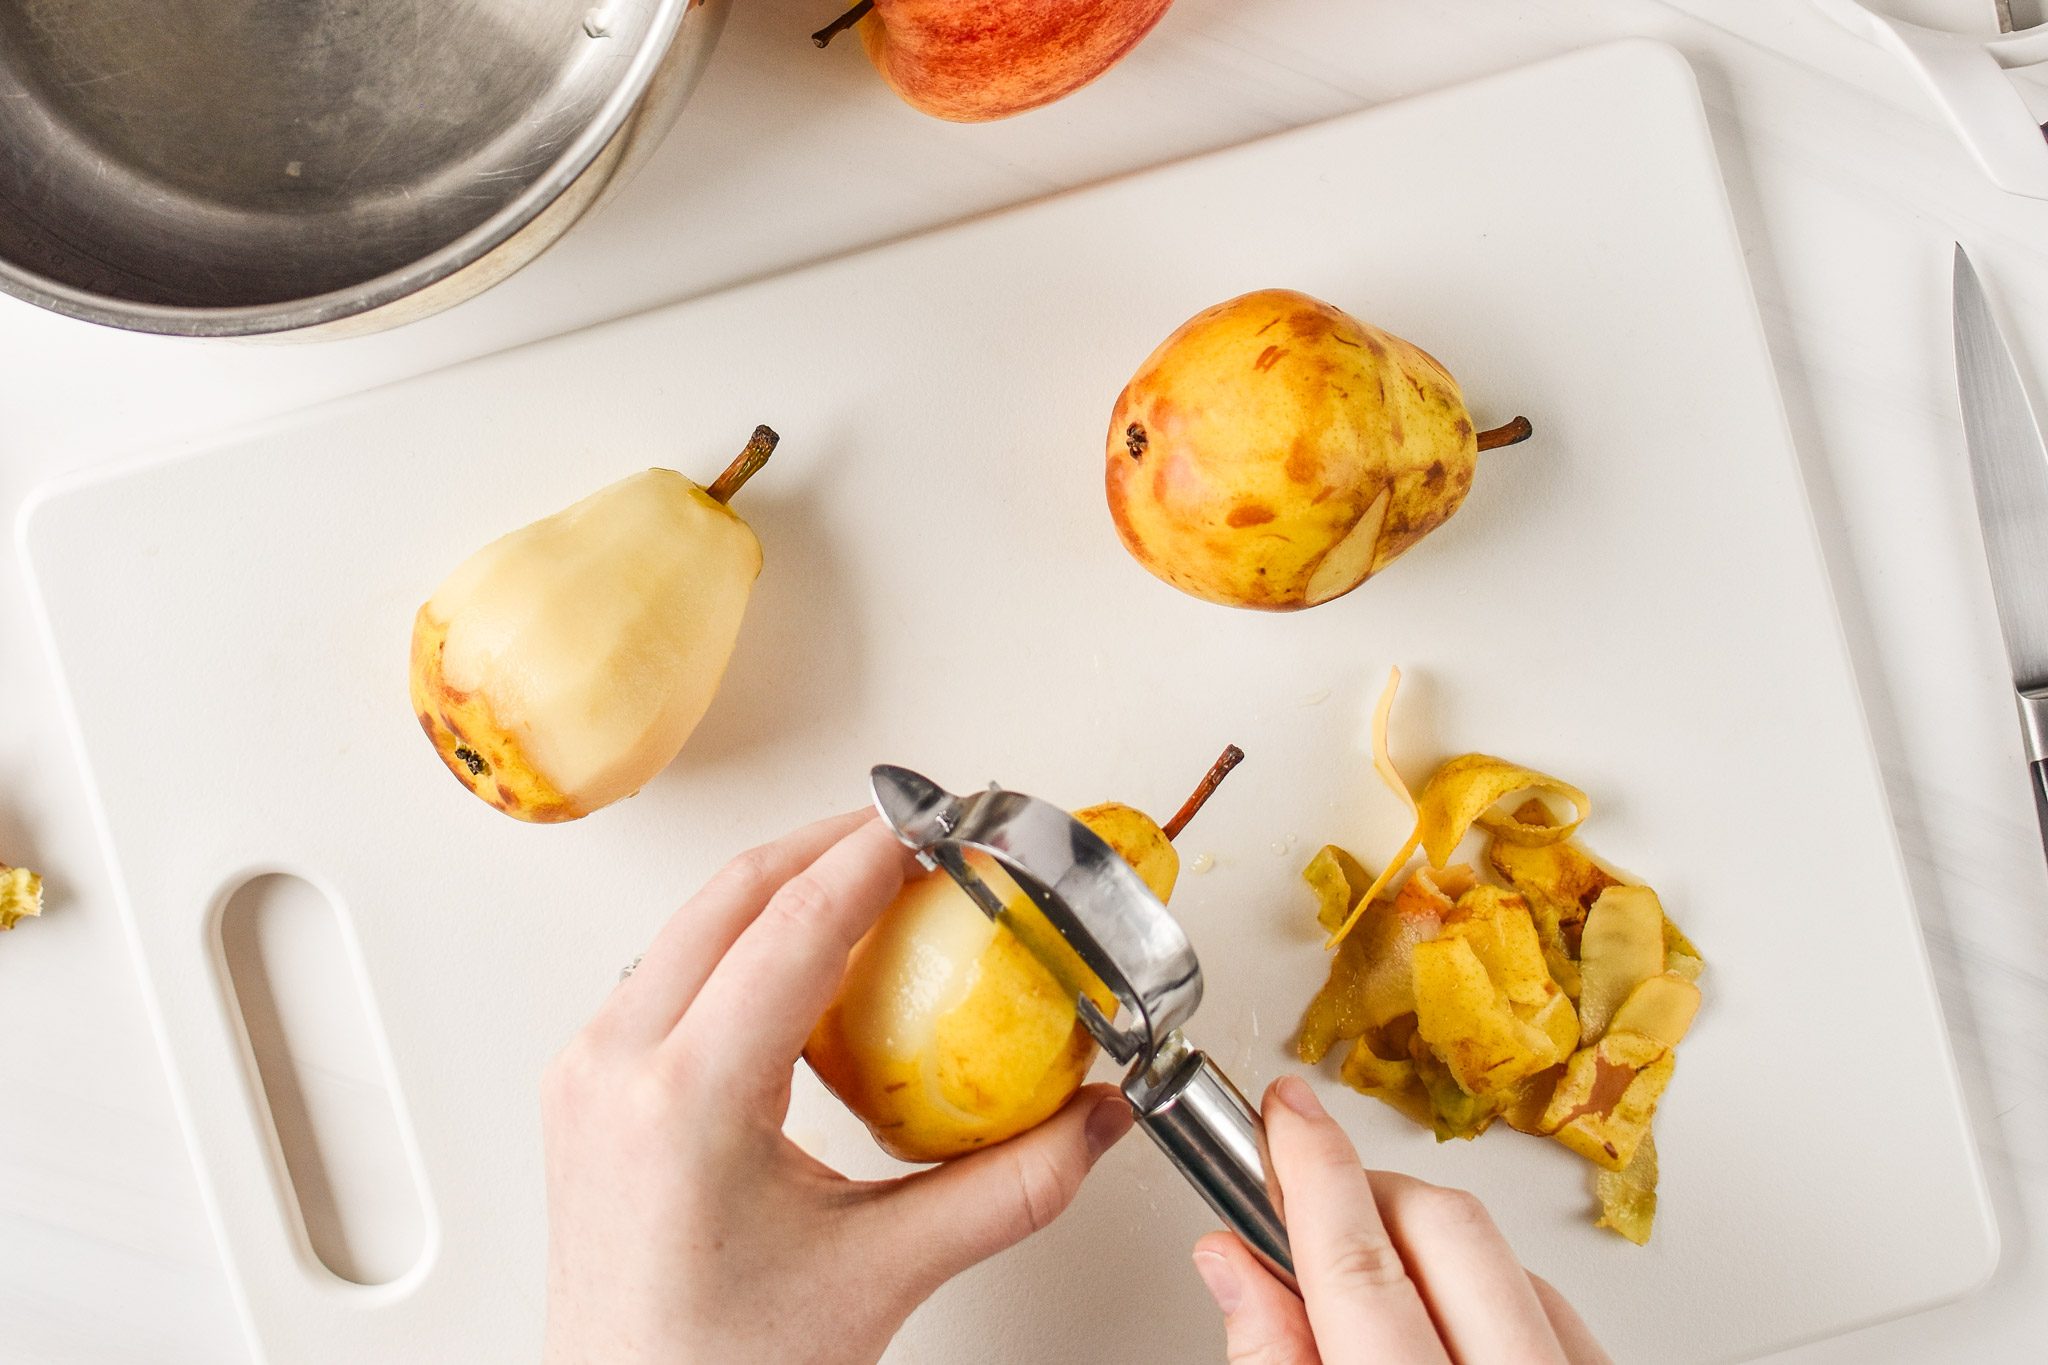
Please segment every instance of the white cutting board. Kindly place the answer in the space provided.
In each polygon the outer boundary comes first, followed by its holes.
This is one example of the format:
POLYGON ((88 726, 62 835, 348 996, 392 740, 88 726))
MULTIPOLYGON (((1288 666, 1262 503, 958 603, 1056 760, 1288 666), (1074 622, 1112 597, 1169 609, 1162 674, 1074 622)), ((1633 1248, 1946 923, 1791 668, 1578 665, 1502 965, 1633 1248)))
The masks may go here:
MULTIPOLYGON (((733 851, 824 812, 858 805, 872 762, 908 763, 958 788, 991 779, 1075 805, 1117 797, 1166 814, 1226 740, 1251 754, 1181 841, 1215 870, 1185 875, 1173 903, 1208 968, 1208 1001, 1189 1031, 1252 1092, 1291 1065, 1290 1033, 1325 968, 1299 867, 1327 839, 1377 863, 1406 830, 1367 766, 1363 717, 1390 663, 1407 670, 1394 752, 1413 779, 1450 753, 1482 748, 1556 773, 1593 794, 1590 845, 1651 881, 1708 958, 1707 1001, 1657 1124, 1665 1177, 1655 1242, 1641 1251, 1591 1226, 1589 1169, 1559 1147, 1508 1133, 1444 1146, 1323 1074, 1323 1093, 1371 1161, 1480 1191, 1528 1264, 1560 1285, 1623 1361, 1728 1361, 1960 1296, 1990 1272, 1997 1246, 1910 900, 1693 76, 1669 48, 1626 42, 1173 166, 415 380, 169 460, 47 493, 22 525, 165 1046, 251 1332, 270 1361, 507 1361, 536 1353, 545 1247, 535 1078, 671 908, 733 851), (1426 346, 1460 378, 1482 425, 1527 412, 1538 437, 1487 458, 1461 514, 1365 590, 1302 615, 1239 613, 1178 595, 1127 559, 1104 511, 1099 464, 1110 403, 1150 347, 1201 306, 1268 284, 1305 289, 1426 346), (785 442, 740 500, 768 558, 725 689, 683 756, 636 799, 569 827, 518 826, 462 793, 415 728, 403 675, 412 610, 471 548, 651 462, 709 477, 760 420, 785 442), (297 871, 343 906, 380 1023, 429 1206, 428 1257, 396 1283, 367 1290, 329 1276, 305 1248, 219 979, 212 911, 252 869, 297 871)), ((1114 1151, 1054 1229, 950 1285, 909 1325, 890 1358, 922 1364, 1100 1358, 1161 1365, 1221 1357, 1219 1325, 1185 1255, 1211 1218, 1154 1151, 1137 1139, 1114 1151)), ((790 1130, 848 1171, 889 1170, 862 1130, 804 1076, 790 1130)))

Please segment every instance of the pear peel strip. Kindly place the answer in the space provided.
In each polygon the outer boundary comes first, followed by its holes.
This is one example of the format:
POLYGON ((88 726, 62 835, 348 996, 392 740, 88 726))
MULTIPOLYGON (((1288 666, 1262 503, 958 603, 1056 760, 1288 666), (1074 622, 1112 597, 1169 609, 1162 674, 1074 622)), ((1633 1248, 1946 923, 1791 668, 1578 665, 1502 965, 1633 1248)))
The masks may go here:
POLYGON ((1387 786, 1399 797, 1413 814, 1418 804, 1391 759, 1387 738, 1391 711, 1402 676, 1399 667, 1393 667, 1376 705, 1372 725, 1373 766, 1387 786))
MULTIPOLYGON (((1417 803, 1391 759, 1387 738, 1391 710, 1401 679, 1400 669, 1394 666, 1374 710, 1371 737, 1374 766, 1383 781, 1414 813, 1417 803)), ((1366 910, 1406 864, 1420 844, 1419 822, 1416 830, 1360 899, 1348 918, 1325 942, 1325 951, 1331 950, 1341 943, 1366 910)))

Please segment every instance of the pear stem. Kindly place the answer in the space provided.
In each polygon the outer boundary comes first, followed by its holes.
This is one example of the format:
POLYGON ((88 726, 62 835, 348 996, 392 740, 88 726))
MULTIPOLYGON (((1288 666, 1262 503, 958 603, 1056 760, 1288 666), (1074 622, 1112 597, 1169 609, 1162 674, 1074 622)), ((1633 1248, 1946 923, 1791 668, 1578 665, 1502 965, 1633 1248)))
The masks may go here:
POLYGON ((1244 752, 1236 745, 1229 745, 1212 766, 1199 785, 1175 815, 1163 827, 1163 832, 1169 841, 1174 839, 1201 809, 1223 780, 1245 757, 1244 752))
POLYGON ((860 0, 853 7, 830 24, 812 35, 813 42, 820 49, 827 47, 832 39, 840 33, 853 27, 873 8, 874 0, 860 0))
POLYGON ((766 425, 758 425, 740 454, 706 490, 709 496, 721 504, 726 504, 767 461, 779 442, 779 435, 766 425))
POLYGON ((1482 451, 1519 443, 1533 436, 1533 426, 1526 417, 1518 416, 1507 423, 1497 428, 1477 433, 1477 448, 1482 451))

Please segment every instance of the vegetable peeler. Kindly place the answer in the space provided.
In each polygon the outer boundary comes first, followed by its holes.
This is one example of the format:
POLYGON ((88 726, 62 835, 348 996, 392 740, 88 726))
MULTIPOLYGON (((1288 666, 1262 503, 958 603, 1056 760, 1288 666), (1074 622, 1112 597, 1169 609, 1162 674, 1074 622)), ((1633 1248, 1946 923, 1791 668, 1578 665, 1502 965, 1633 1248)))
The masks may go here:
POLYGON ((1292 1289, 1296 1284, 1286 1232, 1268 1180, 1263 1126, 1257 1112, 1216 1064, 1189 1044, 1181 1031, 1203 997, 1201 967, 1182 928, 1134 870, 1100 837, 1057 805, 996 786, 964 798, 905 768, 881 765, 870 772, 874 800, 885 822, 926 868, 946 871, 984 913, 1000 924, 1007 913, 1002 895, 967 862, 969 850, 987 856, 1019 887, 1118 1002, 1114 1017, 1107 1017, 1085 993, 1078 1000, 1078 1014, 1095 1041, 1128 1072, 1121 1086, 1135 1119, 1232 1230, 1292 1289))

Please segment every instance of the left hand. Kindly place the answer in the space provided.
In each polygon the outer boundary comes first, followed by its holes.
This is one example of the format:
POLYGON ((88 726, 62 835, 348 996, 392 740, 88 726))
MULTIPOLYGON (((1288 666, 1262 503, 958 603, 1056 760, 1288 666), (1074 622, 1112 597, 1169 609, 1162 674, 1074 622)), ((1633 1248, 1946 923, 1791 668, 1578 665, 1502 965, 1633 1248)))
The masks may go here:
POLYGON ((793 1068, 814 1024, 836 993, 852 947, 902 887, 910 856, 870 813, 824 821, 736 858, 666 924, 636 969, 549 1067, 542 1087, 550 1223, 546 1365, 747 1365, 867 1365, 877 1359, 908 1314, 948 1278, 1048 1224, 1069 1204, 1092 1162, 1130 1127, 1129 1109, 1111 1086, 1088 1086, 1047 1123, 986 1151, 893 1181, 852 1182, 804 1153, 783 1135, 793 1068))

